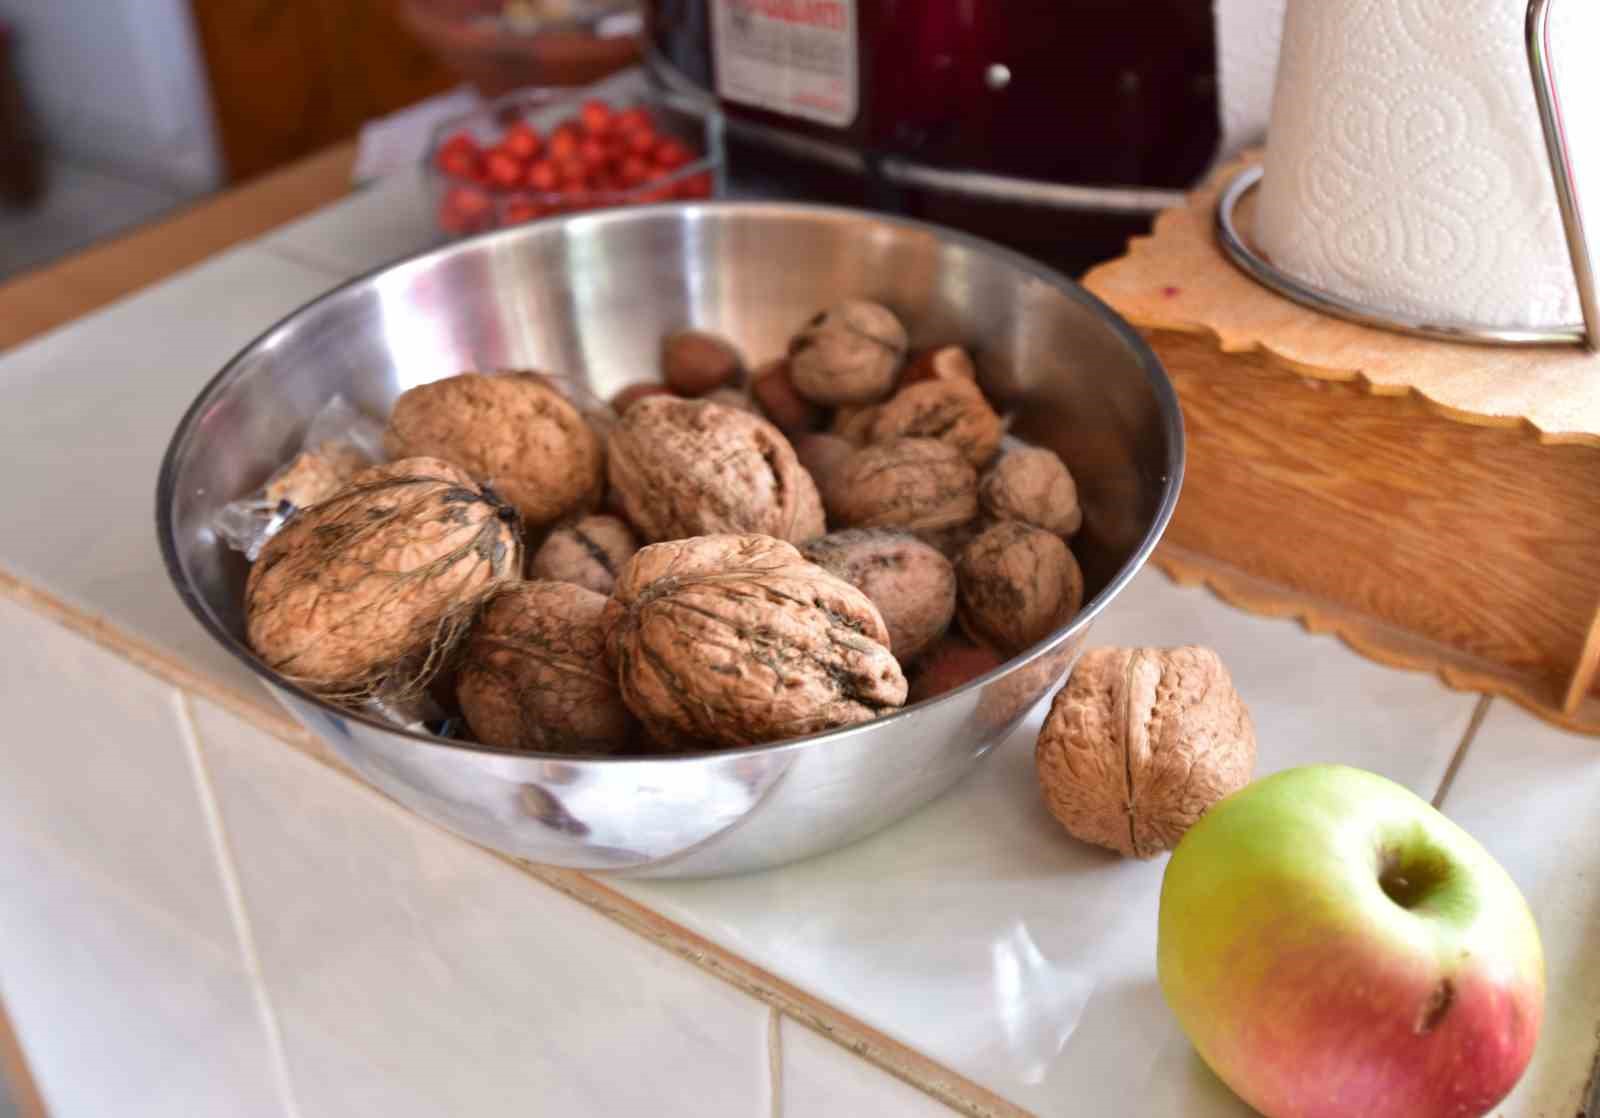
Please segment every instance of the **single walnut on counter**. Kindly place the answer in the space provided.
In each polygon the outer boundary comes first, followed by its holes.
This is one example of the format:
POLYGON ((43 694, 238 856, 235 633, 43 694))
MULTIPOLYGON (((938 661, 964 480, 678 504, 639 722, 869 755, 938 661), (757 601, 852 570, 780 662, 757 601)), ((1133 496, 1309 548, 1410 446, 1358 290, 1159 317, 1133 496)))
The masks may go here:
POLYGON ((1083 517, 1076 485, 1066 466, 1053 451, 1038 447, 1024 447, 1005 454, 981 481, 979 493, 982 507, 987 515, 998 520, 1015 520, 1069 539, 1081 528, 1083 517))
POLYGON ((787 439, 768 422, 755 415, 713 403, 657 396, 638 400, 621 419, 609 440, 609 478, 628 520, 651 542, 712 534, 753 532, 798 542, 820 536, 826 529, 820 496, 810 475, 800 466, 787 439))
POLYGON ((798 392, 808 400, 825 405, 866 403, 885 398, 892 390, 908 346, 906 331, 894 313, 881 305, 866 301, 855 300, 841 303, 816 315, 791 341, 788 354, 791 377, 798 392))
POLYGON ((1048 809, 1074 837, 1129 855, 1147 859, 1174 848, 1185 832, 1217 801, 1248 784, 1253 774, 1257 747, 1251 717, 1217 654, 1207 648, 1190 647, 1171 649, 1098 649, 1085 653, 1065 688, 1057 696, 1036 744, 1036 766, 1048 809))
POLYGON ((1009 656, 1024 651, 1072 619, 1082 604, 1083 578, 1075 558, 1059 537, 1018 522, 1004 521, 989 527, 968 545, 957 562, 959 589, 958 615, 963 630, 976 641, 990 644, 1009 656))
POLYGON ((614 586, 617 573, 638 548, 638 543, 628 525, 616 516, 592 515, 553 530, 533 557, 530 570, 533 578, 576 584, 603 595, 609 595, 614 586))
POLYGON ((392 458, 426 455, 448 461, 481 482, 488 482, 516 508, 532 531, 572 514, 594 509, 601 499, 604 482, 604 451, 599 437, 569 401, 537 374, 511 373, 492 375, 467 373, 413 388, 397 399, 384 437, 385 449, 392 458))
POLYGON ((607 661, 603 617, 608 599, 583 587, 563 582, 535 581, 516 584, 497 595, 474 626, 461 666, 457 693, 464 716, 479 741, 492 746, 521 751, 608 755, 622 750, 629 741, 632 722, 607 661))
POLYGON ((964 524, 977 516, 977 474, 955 447, 932 439, 903 439, 860 448, 831 473, 827 494, 830 514, 841 526, 934 532, 964 524))
POLYGON ((869 431, 870 442, 881 442, 897 438, 937 438, 959 449, 974 467, 981 468, 993 459, 1004 433, 1004 424, 975 382, 960 378, 925 380, 906 387, 876 409, 869 431))
POLYGON ((825 536, 806 545, 802 550, 805 558, 862 590, 881 613, 889 631, 891 651, 903 665, 911 662, 946 631, 954 615, 957 582, 952 564, 935 549, 910 534, 858 528, 825 536))
POLYGON ((863 592, 805 560, 791 544, 758 535, 716 535, 659 544, 641 550, 623 571, 607 610, 609 651, 626 704, 659 741, 699 740, 730 747, 785 739, 870 720, 903 704, 907 683, 887 645, 890 637, 880 614, 863 592))

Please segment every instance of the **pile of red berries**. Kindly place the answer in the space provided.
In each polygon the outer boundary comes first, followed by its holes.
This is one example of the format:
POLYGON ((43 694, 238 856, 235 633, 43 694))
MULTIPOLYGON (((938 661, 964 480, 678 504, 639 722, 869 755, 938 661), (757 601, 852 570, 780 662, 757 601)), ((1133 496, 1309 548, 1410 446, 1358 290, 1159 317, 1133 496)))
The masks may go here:
POLYGON ((624 204, 711 197, 713 183, 710 171, 684 176, 681 171, 701 157, 679 138, 661 134, 649 109, 640 106, 619 110, 597 99, 584 102, 577 116, 560 124, 544 136, 525 120, 512 123, 493 145, 484 146, 471 133, 457 132, 441 144, 434 154, 434 164, 450 183, 440 202, 439 223, 447 232, 462 234, 550 215, 624 204))

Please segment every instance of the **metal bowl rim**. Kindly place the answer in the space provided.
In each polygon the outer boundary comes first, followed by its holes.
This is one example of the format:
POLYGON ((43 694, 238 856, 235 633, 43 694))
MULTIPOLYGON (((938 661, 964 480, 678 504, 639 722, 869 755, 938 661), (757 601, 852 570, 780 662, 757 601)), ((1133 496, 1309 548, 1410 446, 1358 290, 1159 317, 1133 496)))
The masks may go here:
POLYGON ((1182 490, 1186 452, 1185 430, 1177 394, 1158 357, 1135 329, 1098 297, 1063 273, 987 239, 929 222, 843 207, 808 203, 717 200, 632 206, 606 212, 558 215, 512 227, 490 230, 382 263, 339 284, 295 308, 248 342, 209 380, 183 414, 163 456, 156 492, 157 533, 167 573, 184 604, 213 639, 268 685, 333 715, 437 749, 546 762, 616 765, 682 764, 705 760, 781 754, 874 731, 923 710, 985 686, 1045 656, 1090 626, 1112 599, 1143 569, 1169 524, 1182 490), (578 224, 630 222, 672 211, 711 216, 732 213, 804 214, 836 221, 866 221, 928 235, 998 259, 1083 303, 1128 346, 1147 376, 1165 430, 1167 449, 1165 488, 1151 525, 1137 548, 1102 591, 1068 623, 1025 652, 953 690, 866 722, 780 742, 657 757, 577 755, 518 751, 420 733, 327 701, 281 677, 222 626, 192 587, 179 558, 173 528, 177 462, 193 437, 200 416, 232 381, 240 365, 300 317, 381 275, 455 253, 464 245, 520 238, 531 228, 578 224))

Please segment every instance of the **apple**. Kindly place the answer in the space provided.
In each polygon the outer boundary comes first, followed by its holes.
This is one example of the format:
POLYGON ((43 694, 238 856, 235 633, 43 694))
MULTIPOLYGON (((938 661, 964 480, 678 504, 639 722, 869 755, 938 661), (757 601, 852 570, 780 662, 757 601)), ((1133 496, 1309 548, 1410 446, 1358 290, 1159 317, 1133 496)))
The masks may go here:
POLYGON ((1163 995, 1202 1058, 1242 1099, 1270 1118, 1473 1118, 1493 1108, 1519 1080, 1534 1050, 1544 1005, 1544 964, 1537 926, 1515 883, 1473 838, 1412 792, 1376 774, 1341 766, 1313 766, 1282 772, 1246 787, 1215 805, 1182 839, 1165 870, 1159 915, 1158 972, 1163 995))

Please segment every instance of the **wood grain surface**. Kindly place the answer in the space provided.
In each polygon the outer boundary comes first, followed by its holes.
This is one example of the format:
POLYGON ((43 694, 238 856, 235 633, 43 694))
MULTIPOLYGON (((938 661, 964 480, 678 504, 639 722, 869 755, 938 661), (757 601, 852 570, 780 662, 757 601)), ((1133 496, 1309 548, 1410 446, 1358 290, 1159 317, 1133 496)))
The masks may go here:
POLYGON ((1158 220, 1153 236, 1135 241, 1126 257, 1090 272, 1086 284, 1139 327, 1164 361, 1182 400, 1189 441, 1187 483, 1160 562, 1181 580, 1201 582, 1244 609, 1297 617, 1311 628, 1337 633, 1359 651, 1390 664, 1434 671, 1454 687, 1505 695, 1561 725, 1600 733, 1594 682, 1600 651, 1600 358, 1566 349, 1516 351, 1405 338, 1317 315, 1257 286, 1225 260, 1212 236, 1215 183, 1158 220))

